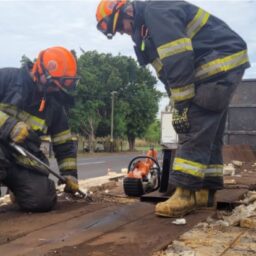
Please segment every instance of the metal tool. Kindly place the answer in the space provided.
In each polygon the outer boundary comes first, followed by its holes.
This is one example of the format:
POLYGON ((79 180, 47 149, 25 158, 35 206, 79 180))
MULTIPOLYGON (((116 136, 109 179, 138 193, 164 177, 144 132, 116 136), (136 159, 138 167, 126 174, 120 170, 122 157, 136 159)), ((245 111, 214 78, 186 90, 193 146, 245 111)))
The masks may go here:
MULTIPOLYGON (((53 170, 46 164, 39 159, 27 150, 21 146, 14 143, 10 143, 10 146, 22 155, 26 157, 28 157, 34 160, 41 165, 46 168, 48 172, 57 178, 62 182, 65 184, 67 184, 67 182, 66 178, 60 175, 53 170)), ((79 189, 78 188, 77 192, 81 197, 82 198, 87 198, 88 196, 87 194, 83 192, 79 189)))

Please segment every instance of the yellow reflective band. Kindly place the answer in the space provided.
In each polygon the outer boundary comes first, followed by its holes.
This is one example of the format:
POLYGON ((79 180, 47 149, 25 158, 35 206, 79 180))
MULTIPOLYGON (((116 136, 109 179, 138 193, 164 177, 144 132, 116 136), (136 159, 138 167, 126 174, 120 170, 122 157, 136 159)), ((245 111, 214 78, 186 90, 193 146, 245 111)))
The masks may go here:
POLYGON ((240 66, 250 61, 247 54, 247 50, 244 50, 237 53, 228 56, 223 58, 219 58, 209 62, 203 65, 196 69, 196 80, 200 80, 222 72, 225 72, 240 66))
POLYGON ((161 62, 160 58, 157 58, 151 63, 154 68, 158 74, 159 74, 159 73, 161 70, 163 66, 162 61, 161 62))
POLYGON ((183 87, 176 88, 172 88, 170 89, 171 93, 171 97, 174 102, 177 102, 182 101, 193 98, 195 95, 195 88, 194 84, 190 84, 183 87))
POLYGON ((187 26, 187 33, 190 38, 193 38, 201 29, 207 22, 210 16, 210 14, 202 9, 200 7, 197 13, 193 19, 187 26))
POLYGON ((77 158, 65 158, 67 159, 60 160, 59 163, 59 169, 62 170, 75 170, 77 168, 76 159, 77 158))
POLYGON ((177 54, 187 51, 191 51, 193 50, 192 45, 190 38, 182 38, 165 44, 157 48, 158 53, 161 60, 167 57, 177 54))
POLYGON ((45 120, 39 118, 35 116, 33 116, 31 115, 27 121, 28 125, 30 125, 30 126, 33 130, 37 130, 45 132, 47 131, 47 128, 45 124, 45 120))
POLYGON ((16 118, 17 114, 18 113, 16 108, 15 106, 3 103, 0 103, 0 110, 4 111, 5 113, 11 116, 16 118))
POLYGON ((204 176, 204 170, 205 170, 207 166, 203 164, 180 158, 175 158, 174 161, 173 166, 173 170, 175 171, 179 171, 183 173, 184 173, 201 178, 205 177, 204 176))
POLYGON ((48 173, 48 169, 34 160, 29 158, 22 155, 18 155, 14 154, 12 155, 14 156, 16 161, 15 162, 15 163, 24 167, 37 169, 40 170, 44 171, 48 173))
POLYGON ((116 28, 119 15, 119 12, 116 12, 115 16, 114 14, 113 25, 113 32, 116 32, 116 28))
POLYGON ((208 165, 205 171, 205 176, 217 177, 222 176, 223 176, 223 165, 208 165))
POLYGON ((7 114, 1 111, 0 112, 0 126, 1 128, 9 117, 7 114))
POLYGON ((0 109, 9 115, 17 119, 18 120, 25 122, 30 127, 34 130, 37 131, 43 131, 41 132, 46 133, 47 132, 47 128, 45 120, 38 117, 32 115, 24 111, 19 111, 15 106, 7 104, 1 103, 0 105, 0 109))
POLYGON ((54 145, 64 144, 65 143, 69 141, 72 141, 72 138, 70 130, 68 130, 70 129, 66 130, 60 133, 56 134, 52 136, 52 141, 54 145))

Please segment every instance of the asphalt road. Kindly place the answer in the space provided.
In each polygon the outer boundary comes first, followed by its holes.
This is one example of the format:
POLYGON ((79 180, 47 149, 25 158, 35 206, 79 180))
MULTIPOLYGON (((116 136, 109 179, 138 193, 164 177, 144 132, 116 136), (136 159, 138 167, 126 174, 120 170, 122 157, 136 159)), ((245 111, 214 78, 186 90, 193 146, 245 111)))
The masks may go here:
MULTIPOLYGON (((130 162, 133 158, 137 156, 142 155, 140 152, 136 152, 130 153, 102 153, 88 154, 80 155, 78 158, 78 173, 79 179, 84 179, 97 177, 105 175, 107 175, 108 169, 112 170, 110 171, 121 172, 122 167, 123 168, 127 168, 130 162)), ((54 170, 58 170, 57 167, 56 161, 53 159, 51 159, 51 166, 54 170)))

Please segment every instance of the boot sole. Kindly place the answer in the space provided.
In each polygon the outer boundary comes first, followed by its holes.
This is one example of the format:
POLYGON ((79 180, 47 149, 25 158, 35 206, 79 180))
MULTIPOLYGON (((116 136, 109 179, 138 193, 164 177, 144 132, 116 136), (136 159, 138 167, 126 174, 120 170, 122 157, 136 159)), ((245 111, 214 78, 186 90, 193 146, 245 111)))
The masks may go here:
POLYGON ((216 206, 214 205, 212 206, 197 206, 196 209, 212 209, 212 210, 216 209, 216 206))
POLYGON ((159 216, 164 217, 172 218, 183 217, 188 214, 196 210, 198 208, 194 207, 193 208, 188 210, 184 212, 178 212, 174 213, 171 215, 166 214, 159 212, 155 212, 155 215, 159 216))

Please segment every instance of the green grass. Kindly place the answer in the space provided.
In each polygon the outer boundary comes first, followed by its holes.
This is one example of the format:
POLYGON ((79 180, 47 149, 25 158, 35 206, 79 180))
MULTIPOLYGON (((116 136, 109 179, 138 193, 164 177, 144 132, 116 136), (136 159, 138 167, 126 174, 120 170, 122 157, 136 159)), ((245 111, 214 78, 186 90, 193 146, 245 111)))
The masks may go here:
MULTIPOLYGON (((135 150, 138 151, 143 151, 147 152, 150 148, 150 144, 149 146, 135 146, 135 150)), ((158 151, 161 151, 162 149, 163 148, 159 145, 154 145, 154 149, 158 151)))

